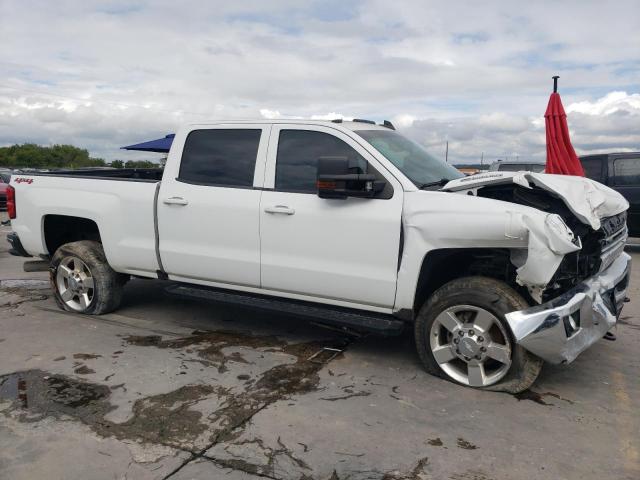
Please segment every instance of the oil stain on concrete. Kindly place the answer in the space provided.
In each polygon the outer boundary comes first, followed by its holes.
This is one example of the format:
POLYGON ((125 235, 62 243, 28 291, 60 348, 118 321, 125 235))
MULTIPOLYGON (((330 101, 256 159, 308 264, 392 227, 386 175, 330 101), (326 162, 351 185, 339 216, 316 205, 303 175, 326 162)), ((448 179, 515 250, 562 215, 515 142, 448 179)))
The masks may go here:
MULTIPOLYGON (((211 445, 248 420, 256 413, 277 400, 316 389, 319 382, 318 372, 325 364, 308 359, 325 345, 320 342, 312 342, 291 344, 275 337, 263 337, 226 331, 222 332, 197 332, 187 337, 163 340, 160 336, 126 337, 125 343, 156 348, 197 349, 198 357, 207 365, 224 372, 228 361, 243 361, 238 354, 225 355, 223 348, 234 346, 267 349, 290 355, 294 363, 279 364, 248 381, 244 391, 233 391, 220 385, 202 384, 187 385, 171 392, 135 400, 133 408, 133 416, 122 424, 106 420, 105 415, 116 408, 109 400, 112 390, 123 386, 110 387, 61 375, 54 375, 41 370, 31 370, 0 376, 0 400, 10 401, 11 405, 4 413, 10 412, 23 421, 35 421, 46 416, 67 416, 85 423, 100 435, 167 445, 189 450, 195 449, 193 442, 204 434, 207 438, 204 444, 211 445), (216 407, 211 411, 200 407, 203 402, 216 407)), ((90 373, 91 369, 83 365, 75 369, 76 374, 90 373)), ((95 354, 76 354, 74 358, 96 358, 95 354)))

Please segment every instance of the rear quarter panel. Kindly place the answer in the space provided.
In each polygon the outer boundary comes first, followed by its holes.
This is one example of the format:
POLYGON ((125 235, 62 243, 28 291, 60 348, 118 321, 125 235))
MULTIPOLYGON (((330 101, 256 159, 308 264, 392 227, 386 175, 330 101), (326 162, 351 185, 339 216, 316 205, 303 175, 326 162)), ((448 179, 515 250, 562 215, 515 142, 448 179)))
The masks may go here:
POLYGON ((12 228, 19 236, 26 251, 32 255, 53 254, 47 250, 44 234, 44 219, 46 215, 63 215, 79 217, 93 220, 98 227, 108 262, 118 272, 137 274, 154 273, 158 268, 155 252, 154 199, 156 182, 122 181, 54 176, 23 176, 14 176, 11 182, 16 191, 17 218, 12 221, 12 228))

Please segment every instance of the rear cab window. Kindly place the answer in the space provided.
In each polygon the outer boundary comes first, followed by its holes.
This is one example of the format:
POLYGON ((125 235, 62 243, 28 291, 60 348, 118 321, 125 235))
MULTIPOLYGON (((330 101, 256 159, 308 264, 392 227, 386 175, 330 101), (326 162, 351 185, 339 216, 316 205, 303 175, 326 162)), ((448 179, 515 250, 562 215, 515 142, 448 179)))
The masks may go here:
POLYGON ((262 130, 252 128, 238 129, 204 129, 194 130, 189 133, 185 142, 177 180, 182 182, 201 185, 242 188, 252 188, 258 151, 262 130))

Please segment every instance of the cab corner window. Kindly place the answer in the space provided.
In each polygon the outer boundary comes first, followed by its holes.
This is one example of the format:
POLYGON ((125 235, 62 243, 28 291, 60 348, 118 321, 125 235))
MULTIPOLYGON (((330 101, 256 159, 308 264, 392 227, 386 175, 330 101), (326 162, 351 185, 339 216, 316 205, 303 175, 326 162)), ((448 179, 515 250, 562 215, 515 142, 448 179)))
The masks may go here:
POLYGON ((235 187, 252 187, 253 183, 256 160, 261 133, 261 129, 203 129, 192 131, 187 137, 183 152, 178 179, 185 182, 205 185, 235 187))

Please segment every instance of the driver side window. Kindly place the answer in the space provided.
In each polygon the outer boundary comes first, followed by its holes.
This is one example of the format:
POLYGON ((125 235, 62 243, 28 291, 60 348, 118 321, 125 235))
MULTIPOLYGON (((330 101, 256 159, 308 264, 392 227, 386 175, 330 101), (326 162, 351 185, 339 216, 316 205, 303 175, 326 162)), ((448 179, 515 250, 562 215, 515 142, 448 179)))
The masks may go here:
POLYGON ((323 132, 304 130, 281 130, 279 136, 276 164, 275 187, 276 191, 283 191, 301 193, 317 193, 316 179, 317 175, 317 165, 319 157, 345 157, 349 159, 350 173, 377 173, 362 156, 346 143, 337 137, 323 132))

